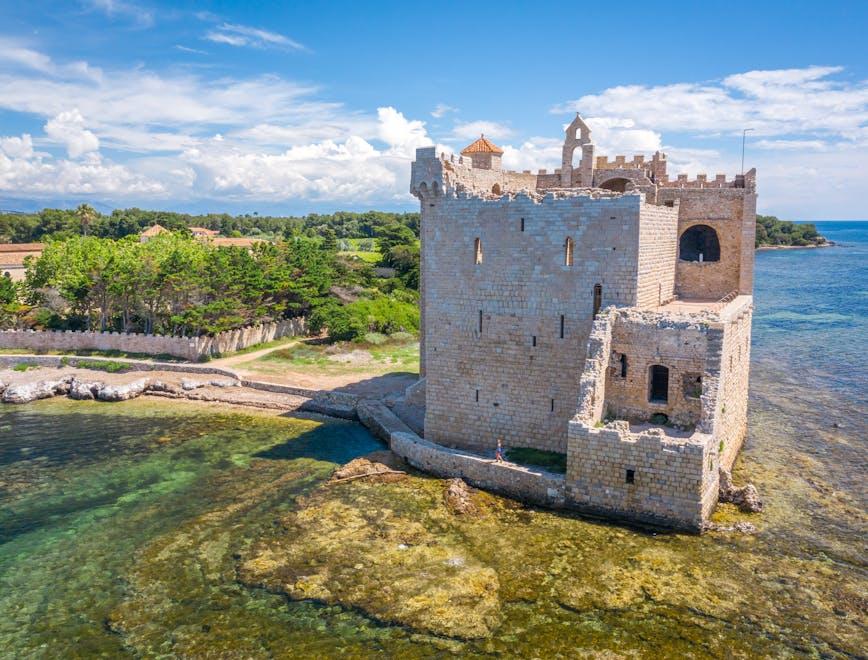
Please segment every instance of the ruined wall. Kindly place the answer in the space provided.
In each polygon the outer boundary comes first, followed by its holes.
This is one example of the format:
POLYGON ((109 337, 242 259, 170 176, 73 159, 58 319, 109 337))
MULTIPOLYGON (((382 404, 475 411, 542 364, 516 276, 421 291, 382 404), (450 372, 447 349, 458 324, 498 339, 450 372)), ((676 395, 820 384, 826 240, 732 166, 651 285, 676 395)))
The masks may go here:
POLYGON ((730 470, 743 443, 746 432, 749 376, 752 311, 752 301, 745 296, 738 299, 729 306, 722 320, 722 345, 720 363, 720 376, 716 400, 714 430, 716 443, 715 452, 721 449, 720 464, 730 470))
POLYGON ((632 310, 623 310, 618 313, 612 332, 611 351, 612 356, 606 374, 605 403, 606 415, 617 419, 648 420, 655 413, 665 413, 673 423, 692 427, 699 423, 701 415, 701 383, 706 367, 708 326, 685 317, 680 318, 662 314, 632 310), (652 365, 662 365, 669 369, 668 401, 664 403, 650 402, 650 370, 652 365), (626 356, 626 376, 621 376, 620 355, 626 356), (695 384, 697 378, 701 378, 698 387, 689 387, 695 384))
POLYGON ((709 467, 708 456, 709 436, 695 433, 689 440, 668 438, 661 429, 650 429, 641 433, 630 433, 627 422, 614 422, 603 428, 596 428, 584 421, 575 420, 569 423, 568 463, 566 481, 568 503, 586 510, 637 521, 669 525, 694 531, 699 530, 706 514, 704 510, 704 495, 711 490, 717 474, 709 467))
POLYGON ((423 197, 422 243, 424 291, 426 402, 425 434, 428 439, 453 446, 491 448, 499 435, 507 446, 527 446, 565 452, 567 420, 574 414, 592 316, 595 283, 602 285, 602 305, 634 305, 636 297, 639 215, 643 203, 640 195, 591 196, 574 194, 550 195, 539 198, 526 195, 493 200, 451 195, 423 197), (573 238, 573 266, 565 265, 565 238, 573 238), (482 264, 475 263, 475 241, 481 239, 482 264))
POLYGON ((642 209, 639 236, 639 258, 637 292, 637 305, 642 307, 658 305, 673 299, 675 286, 675 274, 677 251, 677 209, 663 206, 645 205, 642 209))
POLYGON ((283 337, 304 334, 307 322, 302 317, 278 322, 261 324, 224 332, 211 337, 184 337, 111 332, 33 331, 0 330, 0 351, 4 348, 30 350, 35 352, 56 350, 65 351, 87 350, 116 351, 153 355, 170 355, 193 361, 209 356, 240 350, 245 347, 283 337))
POLYGON ((679 213, 678 238, 693 225, 708 225, 716 231, 720 245, 720 261, 691 262, 678 259, 676 263, 676 293, 680 298, 713 300, 719 299, 734 291, 750 294, 753 283, 753 259, 755 227, 755 193, 741 188, 672 188, 664 187, 657 190, 658 201, 662 203, 678 201, 679 213))

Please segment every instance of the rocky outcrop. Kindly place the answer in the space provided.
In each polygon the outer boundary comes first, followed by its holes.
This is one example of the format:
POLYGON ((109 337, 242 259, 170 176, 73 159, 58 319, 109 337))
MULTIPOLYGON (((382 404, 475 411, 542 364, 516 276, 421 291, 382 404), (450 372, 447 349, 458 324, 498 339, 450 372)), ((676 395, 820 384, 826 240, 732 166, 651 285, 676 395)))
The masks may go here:
POLYGON ((331 482, 341 482, 366 477, 373 477, 380 481, 393 481, 406 477, 406 473, 401 470, 400 459, 389 451, 372 452, 366 457, 357 458, 342 466, 332 474, 331 482))
POLYGON ((65 377, 61 379, 46 380, 16 385, 12 385, 5 389, 2 396, 2 401, 6 403, 26 403, 37 400, 47 398, 60 394, 65 394, 69 392, 71 380, 71 377, 65 377))
POLYGON ((123 385, 102 385, 97 391, 96 398, 102 401, 109 401, 111 402, 129 400, 139 396, 147 390, 150 383, 150 379, 142 378, 123 385))
POLYGON ((474 514, 478 512, 478 508, 472 498, 472 490, 460 477, 446 480, 446 486, 444 490, 444 501, 448 510, 453 514, 458 515, 463 515, 474 514))
POLYGON ((756 487, 752 484, 748 484, 742 487, 735 487, 732 481, 732 477, 730 471, 722 467, 719 469, 719 502, 727 502, 735 504, 742 512, 761 512, 763 509, 763 504, 758 494, 756 487))
POLYGON ((185 378, 181 382, 181 388, 186 391, 191 391, 205 386, 205 383, 185 378))
POLYGON ((734 532, 746 534, 754 534, 757 530, 756 526, 749 522, 739 521, 732 524, 724 524, 712 522, 703 523, 702 532, 734 532))
POLYGON ((73 379, 70 386, 69 397, 76 400, 93 400, 102 384, 98 382, 88 382, 77 379, 73 379))

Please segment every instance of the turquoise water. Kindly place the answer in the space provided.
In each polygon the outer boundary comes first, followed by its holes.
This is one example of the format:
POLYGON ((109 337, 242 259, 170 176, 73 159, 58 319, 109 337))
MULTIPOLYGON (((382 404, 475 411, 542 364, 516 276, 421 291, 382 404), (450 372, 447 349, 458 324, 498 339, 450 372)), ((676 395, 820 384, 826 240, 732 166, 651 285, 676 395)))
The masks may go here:
POLYGON ((457 518, 442 510, 440 482, 419 476, 392 484, 321 485, 337 464, 382 447, 363 428, 352 423, 291 418, 148 400, 109 405, 60 399, 0 409, 0 657, 430 657, 453 653, 469 657, 574 657, 598 653, 612 657, 864 657, 868 580, 866 576, 866 378, 868 223, 817 223, 838 248, 758 252, 748 439, 734 471, 736 480, 756 483, 767 505, 762 515, 746 516, 725 505, 715 515, 720 522, 749 519, 759 530, 756 535, 655 535, 552 512, 523 510, 491 497, 479 518, 457 518), (347 604, 297 601, 241 583, 238 566, 257 539, 292 530, 292 515, 311 511, 308 537, 282 539, 313 566, 330 558, 348 566, 377 565, 390 551, 376 527, 365 528, 362 513, 407 529, 432 548, 425 565, 437 583, 436 552, 465 557, 468 571, 496 571, 496 592, 484 595, 498 609, 485 639, 446 639, 407 624, 375 595, 389 586, 388 570, 336 573, 325 581, 334 593, 364 593, 347 604), (359 528, 331 529, 327 516, 336 511, 359 528))

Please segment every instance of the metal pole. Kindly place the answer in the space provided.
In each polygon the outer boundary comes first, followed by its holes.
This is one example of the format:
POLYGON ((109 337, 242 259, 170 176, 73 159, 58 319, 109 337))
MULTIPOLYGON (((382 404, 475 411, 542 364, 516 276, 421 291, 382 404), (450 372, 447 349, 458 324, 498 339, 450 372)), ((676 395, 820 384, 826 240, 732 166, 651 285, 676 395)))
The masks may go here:
POLYGON ((744 128, 743 131, 742 152, 741 167, 741 175, 744 176, 744 168, 745 150, 746 132, 755 130, 752 128, 744 128))

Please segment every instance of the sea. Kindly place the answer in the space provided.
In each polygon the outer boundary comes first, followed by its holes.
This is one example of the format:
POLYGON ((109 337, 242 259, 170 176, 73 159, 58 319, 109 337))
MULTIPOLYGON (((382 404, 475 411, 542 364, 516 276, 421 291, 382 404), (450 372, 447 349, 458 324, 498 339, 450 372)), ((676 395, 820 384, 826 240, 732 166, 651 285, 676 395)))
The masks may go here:
POLYGON ((415 509, 405 502, 439 491, 438 482, 421 474, 390 485, 323 486, 336 466, 384 446, 354 422, 272 415, 144 399, 113 405, 55 399, 20 407, 0 406, 0 658, 138 657, 657 657, 866 657, 868 600, 866 478, 868 449, 868 222, 816 222, 833 247, 757 252, 748 438, 733 471, 736 483, 754 482, 766 506, 761 514, 744 514, 725 504, 714 516, 723 525, 750 522, 755 533, 727 532, 697 536, 633 529, 575 515, 525 508, 490 497, 478 518, 465 519, 444 513, 436 495, 415 509), (393 559, 364 520, 374 512, 376 520, 405 525, 430 546, 453 557, 447 566, 428 561, 418 591, 432 590, 444 612, 462 611, 472 621, 482 605, 437 589, 461 563, 487 575, 485 633, 447 635, 428 626, 425 611, 410 617, 382 595, 399 584, 366 584, 380 573, 362 568, 393 559), (242 583, 238 565, 263 534, 279 534, 295 516, 312 507, 343 512, 357 527, 329 526, 323 517, 310 516, 306 538, 285 538, 287 547, 326 588, 307 599, 242 583))

